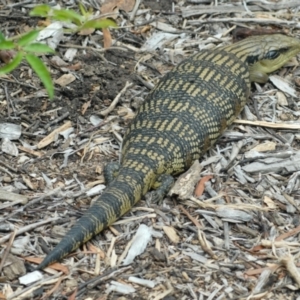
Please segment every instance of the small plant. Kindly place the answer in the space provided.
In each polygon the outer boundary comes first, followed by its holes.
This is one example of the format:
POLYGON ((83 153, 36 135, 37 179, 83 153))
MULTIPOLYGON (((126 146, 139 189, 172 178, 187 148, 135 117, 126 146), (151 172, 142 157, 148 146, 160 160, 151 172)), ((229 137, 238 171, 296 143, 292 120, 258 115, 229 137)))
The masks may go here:
POLYGON ((44 17, 53 20, 74 23, 72 24, 76 25, 72 32, 78 32, 84 29, 102 29, 110 27, 117 27, 116 23, 112 20, 106 19, 93 18, 93 14, 85 9, 83 5, 79 2, 79 6, 81 13, 81 15, 73 10, 63 9, 56 9, 51 7, 47 5, 40 5, 35 7, 30 13, 31 16, 35 16, 44 17))
POLYGON ((25 58, 25 59, 31 67, 36 73, 43 83, 48 93, 50 99, 54 98, 54 89, 50 74, 48 70, 43 62, 36 54, 54 53, 55 51, 46 45, 41 43, 34 42, 39 34, 39 30, 34 30, 27 33, 21 37, 16 41, 10 39, 6 39, 4 35, 0 31, 0 50, 13 50, 17 53, 12 60, 1 68, 0 69, 0 75, 9 73, 20 65, 21 61, 25 58))
MULTIPOLYGON (((54 95, 54 88, 50 73, 44 63, 37 55, 40 54, 53 54, 55 51, 45 44, 35 42, 39 34, 40 30, 32 30, 19 38, 15 37, 7 39, 0 30, 0 51, 14 51, 16 54, 9 63, 0 68, 0 75, 9 73, 20 65, 23 59, 25 59, 38 76, 44 85, 48 93, 50 99, 53 99, 54 95)), ((31 16, 45 17, 51 20, 58 21, 68 22, 75 25, 71 32, 75 33, 87 29, 102 29, 110 27, 117 27, 116 23, 109 19, 93 19, 93 14, 87 11, 82 4, 79 4, 81 15, 73 10, 63 9, 54 9, 47 5, 40 5, 35 7, 30 13, 31 16)))

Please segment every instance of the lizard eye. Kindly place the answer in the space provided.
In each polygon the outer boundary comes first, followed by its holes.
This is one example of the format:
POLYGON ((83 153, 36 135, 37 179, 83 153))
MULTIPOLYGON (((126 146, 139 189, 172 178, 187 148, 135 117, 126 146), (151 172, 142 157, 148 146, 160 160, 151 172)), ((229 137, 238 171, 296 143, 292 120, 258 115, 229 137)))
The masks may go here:
POLYGON ((266 55, 266 59, 268 59, 272 60, 277 58, 280 54, 280 52, 276 50, 273 50, 269 51, 266 55))

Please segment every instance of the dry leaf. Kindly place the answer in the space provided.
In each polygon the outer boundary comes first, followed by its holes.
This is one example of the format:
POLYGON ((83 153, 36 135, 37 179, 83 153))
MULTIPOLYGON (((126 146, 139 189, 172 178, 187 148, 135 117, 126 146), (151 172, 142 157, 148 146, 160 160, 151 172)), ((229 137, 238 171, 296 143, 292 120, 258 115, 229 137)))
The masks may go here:
MULTIPOLYGON (((7 297, 11 295, 12 293, 13 295, 13 291, 10 284, 4 284, 2 288, 2 292, 0 292, 0 299, 3 300, 7 300, 7 297)), ((0 278, 3 282, 3 279, 6 280, 1 276, 0 278)))
POLYGON ((48 106, 48 101, 47 100, 42 104, 41 109, 41 111, 46 111, 46 110, 48 106))
POLYGON ((278 236, 275 240, 278 241, 282 240, 294 235, 298 234, 300 231, 300 226, 297 226, 297 227, 293 229, 278 236))
POLYGON ((270 270, 275 271, 279 266, 276 264, 269 264, 268 267, 262 268, 250 269, 245 271, 244 274, 249 276, 258 275, 259 275, 265 270, 272 269, 270 270))
POLYGON ((96 30, 93 28, 85 28, 87 29, 83 29, 77 33, 79 34, 77 35, 86 36, 91 34, 96 30))
POLYGON ((104 41, 104 48, 106 49, 110 47, 112 43, 112 39, 109 29, 105 28, 102 29, 104 41))
POLYGON ((195 189, 195 193, 194 191, 195 197, 199 197, 203 194, 205 187, 205 183, 214 177, 211 175, 207 175, 209 176, 206 176, 202 178, 201 179, 197 185, 195 189))
MULTIPOLYGON (((59 263, 54 263, 47 267, 58 271, 64 272, 62 273, 66 274, 69 274, 69 271, 67 267, 59 263)), ((39 264, 41 263, 43 259, 34 257, 24 257, 25 260, 33 263, 39 264)))
POLYGON ((116 12, 120 9, 126 11, 126 12, 130 12, 133 8, 135 4, 135 0, 105 0, 101 8, 101 14, 104 14, 116 12))
POLYGON ((267 196, 264 196, 264 200, 263 200, 264 202, 269 208, 274 209, 276 208, 276 204, 274 203, 272 199, 267 196))
POLYGON ((39 20, 38 22, 38 26, 42 27, 46 27, 50 25, 51 24, 51 20, 49 19, 45 19, 47 20, 39 20))
POLYGON ((105 252, 99 248, 90 243, 88 243, 88 246, 87 244, 89 251, 92 251, 92 253, 96 253, 100 255, 101 259, 104 259, 106 256, 105 252))
POLYGON ((54 57, 51 57, 50 61, 52 62, 50 63, 57 67, 64 67, 68 66, 68 63, 64 61, 61 57, 57 56, 52 56, 54 57))
POLYGON ((171 241, 171 242, 176 243, 178 243, 180 239, 179 238, 179 237, 176 232, 174 228, 169 226, 163 226, 163 229, 165 233, 171 241))
POLYGON ((37 157, 42 157, 43 155, 43 153, 38 151, 35 151, 33 150, 20 145, 19 147, 18 145, 18 149, 22 151, 30 154, 37 157))
POLYGON ((88 108, 89 106, 90 108, 91 101, 89 101, 85 103, 82 105, 82 107, 81 112, 83 116, 88 108))
POLYGON ((71 121, 68 121, 61 126, 50 133, 49 135, 44 138, 37 144, 37 148, 40 149, 45 147, 54 141, 57 135, 61 132, 71 127, 72 125, 71 121))
POLYGON ((30 178, 26 175, 22 175, 22 178, 27 187, 31 189, 32 190, 36 190, 36 188, 32 182, 31 182, 30 178))
POLYGON ((5 63, 9 63, 10 60, 15 56, 16 52, 12 50, 1 50, 0 53, 0 60, 5 63))
POLYGON ((281 77, 277 75, 273 75, 269 77, 270 81, 279 89, 285 93, 286 93, 293 97, 297 97, 298 96, 296 90, 291 86, 290 82, 281 77))
POLYGON ((268 151, 272 151, 276 149, 276 143, 274 142, 268 141, 264 143, 258 145, 252 149, 251 150, 251 151, 264 152, 268 151))
POLYGON ((76 79, 74 75, 70 74, 65 74, 63 75, 59 78, 56 80, 55 79, 55 83, 61 86, 62 87, 63 87, 69 84, 75 80, 76 79))
POLYGON ((179 176, 174 185, 170 190, 168 194, 171 196, 174 195, 178 195, 178 198, 183 200, 188 199, 192 196, 193 192, 194 192, 195 186, 199 181, 201 169, 204 167, 200 164, 199 160, 196 160, 186 173, 184 173, 179 176))
POLYGON ((279 91, 276 93, 277 99, 277 104, 283 106, 288 106, 288 102, 286 97, 284 93, 279 91))
POLYGON ((81 69, 81 64, 82 63, 78 62, 77 63, 66 67, 67 69, 76 71, 77 70, 81 69))

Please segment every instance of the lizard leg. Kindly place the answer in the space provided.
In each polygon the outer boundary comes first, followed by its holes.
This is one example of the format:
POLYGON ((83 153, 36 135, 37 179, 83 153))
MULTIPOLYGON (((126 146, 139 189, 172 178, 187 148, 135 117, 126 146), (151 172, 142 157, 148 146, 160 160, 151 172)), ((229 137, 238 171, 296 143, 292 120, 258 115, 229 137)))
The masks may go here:
POLYGON ((113 180, 115 179, 118 174, 120 168, 120 164, 116 162, 111 162, 106 165, 104 169, 104 175, 105 181, 107 185, 110 185, 113 180))
POLYGON ((147 192, 146 199, 147 201, 157 203, 161 203, 164 197, 170 189, 174 183, 174 179, 171 175, 167 174, 163 174, 159 176, 156 181, 152 187, 154 190, 148 193, 147 192))

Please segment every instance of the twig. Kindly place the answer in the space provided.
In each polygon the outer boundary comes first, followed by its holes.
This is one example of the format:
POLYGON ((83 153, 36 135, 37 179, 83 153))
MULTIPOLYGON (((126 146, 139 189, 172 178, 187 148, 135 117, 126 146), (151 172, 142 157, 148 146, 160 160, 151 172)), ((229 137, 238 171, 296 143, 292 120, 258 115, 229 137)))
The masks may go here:
POLYGON ((69 112, 67 112, 57 118, 48 123, 47 124, 45 127, 45 129, 47 129, 51 126, 58 123, 63 120, 69 116, 69 112))
POLYGON ((0 166, 0 171, 4 172, 2 173, 7 173, 10 177, 14 177, 13 176, 9 171, 4 168, 0 166))
POLYGON ((136 13, 138 9, 141 2, 141 0, 136 0, 135 3, 134 7, 131 13, 130 20, 131 21, 133 21, 136 15, 136 13))
POLYGON ((7 298, 7 300, 11 300, 24 299, 32 297, 32 292, 44 285, 49 285, 55 283, 57 280, 62 274, 61 272, 59 273, 54 275, 50 277, 43 279, 43 280, 33 284, 28 287, 27 287, 12 294, 10 294, 7 298))
POLYGON ((88 284, 87 287, 90 289, 94 288, 95 286, 100 284, 100 283, 117 275, 123 273, 128 270, 132 268, 131 266, 127 266, 125 267, 120 269, 114 270, 109 274, 108 275, 100 276, 100 278, 96 278, 93 282, 88 284))
POLYGON ((10 240, 9 238, 9 242, 4 252, 4 253, 1 258, 0 265, 0 274, 1 272, 3 267, 9 253, 14 240, 16 235, 16 230, 14 230, 14 231, 11 235, 10 240))
POLYGON ((28 201, 28 197, 24 196, 25 195, 20 195, 20 194, 7 191, 1 188, 0 189, 0 200, 10 201, 13 202, 17 201, 17 203, 19 203, 26 204, 28 201))
MULTIPOLYGON (((225 208, 241 209, 241 204, 224 204, 226 205, 220 204, 216 204, 206 203, 209 202, 213 199, 214 201, 224 196, 224 194, 219 194, 217 196, 204 201, 201 201, 195 198, 196 197, 191 197, 188 199, 194 202, 199 206, 204 208, 208 208, 215 209, 224 207, 225 208)), ((266 207, 262 207, 257 205, 247 204, 244 203, 242 207, 246 210, 261 211, 270 211, 271 209, 266 207)))
MULTIPOLYGON (((41 201, 47 197, 57 193, 61 190, 61 186, 50 191, 49 192, 44 194, 44 195, 33 200, 28 203, 23 207, 22 206, 22 211, 23 211, 28 208, 28 207, 41 201)), ((0 219, 0 222, 2 222, 11 218, 21 212, 21 210, 17 210, 15 211, 4 218, 0 219)))
POLYGON ((23 0, 25 1, 21 1, 16 3, 10 4, 8 4, 7 7, 12 7, 10 8, 15 7, 22 6, 33 2, 30 0, 23 0))
POLYGON ((253 18, 217 18, 213 19, 193 20, 187 21, 187 24, 192 25, 200 25, 210 23, 252 23, 270 25, 276 25, 289 26, 295 28, 300 28, 300 24, 295 21, 288 21, 277 19, 273 19, 253 18))
POLYGON ((38 88, 32 85, 20 82, 11 75, 14 79, 14 81, 7 79, 6 79, 2 77, 1 76, 0 81, 4 81, 9 83, 16 84, 27 87, 31 88, 35 90, 38 90, 38 88))
POLYGON ((6 163, 2 161, 0 161, 0 165, 1 164, 5 167, 11 171, 15 173, 16 173, 20 172, 15 168, 14 168, 6 163))
POLYGON ((15 117, 16 117, 16 111, 15 107, 7 90, 7 85, 5 84, 6 85, 2 85, 4 89, 7 102, 7 107, 8 117, 10 117, 10 114, 9 103, 11 107, 15 117))
POLYGON ((119 101, 119 100, 121 96, 127 89, 128 88, 132 86, 132 83, 126 82, 125 86, 124 87, 118 94, 113 101, 109 107, 101 112, 99 113, 103 116, 107 116, 115 107, 119 101))
MULTIPOLYGON (((27 226, 23 227, 20 229, 16 231, 17 232, 12 234, 19 235, 29 231, 36 228, 48 223, 52 222, 57 220, 59 218, 51 218, 40 222, 34 223, 27 226)), ((11 238, 11 234, 8 234, 0 239, 0 244, 4 243, 11 238)))
POLYGON ((156 218, 157 215, 155 213, 153 214, 147 214, 136 217, 132 217, 117 221, 112 224, 115 225, 126 224, 126 223, 141 219, 146 218, 156 218))
MULTIPOLYGON (((18 204, 23 204, 23 205, 27 204, 28 200, 28 197, 15 193, 10 192, 0 188, 0 201, 4 200, 5 201, 4 203, 0 205, 0 211, 7 207, 11 207, 18 204)), ((1 166, 0 169, 1 171, 1 166)))
POLYGON ((217 255, 213 252, 208 242, 207 241, 206 237, 204 232, 198 228, 198 238, 200 245, 204 252, 205 252, 210 255, 213 259, 217 260, 218 259, 217 255))
POLYGON ((201 225, 198 220, 191 216, 187 210, 181 205, 179 207, 183 212, 194 224, 198 229, 200 229, 204 227, 203 224, 201 225))
POLYGON ((277 237, 276 237, 275 241, 280 241, 284 239, 288 238, 299 233, 300 231, 300 226, 298 226, 289 231, 282 234, 277 237))
POLYGON ((265 127, 272 128, 290 129, 294 129, 296 130, 300 129, 300 124, 291 124, 281 123, 277 123, 262 121, 257 121, 239 120, 235 120, 234 123, 238 124, 242 124, 249 125, 265 127))
POLYGON ((52 288, 46 292, 45 293, 45 294, 42 299, 44 300, 45 298, 45 300, 50 298, 50 297, 54 292, 58 290, 60 285, 63 280, 63 277, 62 277, 60 278, 59 278, 52 288))
POLYGON ((129 50, 126 48, 113 46, 108 48, 97 48, 88 46, 84 46, 72 44, 62 44, 58 46, 64 48, 73 48, 86 50, 90 50, 98 52, 105 52, 109 50, 119 50, 127 52, 129 50))
POLYGON ((127 244, 123 252, 119 257, 118 261, 117 266, 119 266, 125 258, 127 254, 129 251, 129 250, 133 243, 134 238, 132 238, 127 244))
POLYGON ((300 286, 300 274, 294 262, 294 261, 293 257, 289 254, 285 256, 279 261, 286 267, 286 268, 289 273, 295 281, 297 284, 299 288, 300 286))

